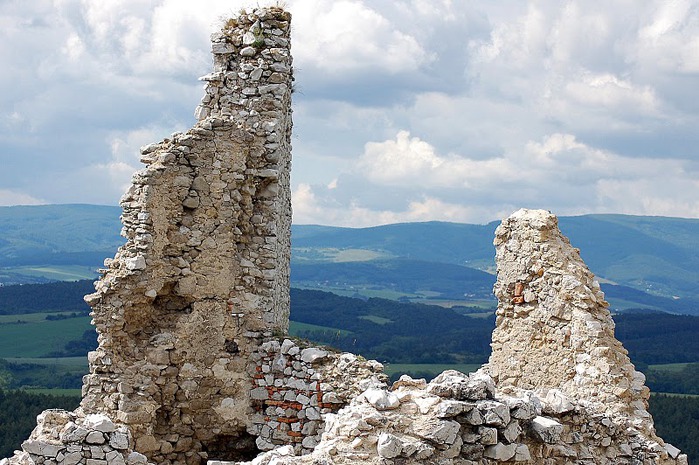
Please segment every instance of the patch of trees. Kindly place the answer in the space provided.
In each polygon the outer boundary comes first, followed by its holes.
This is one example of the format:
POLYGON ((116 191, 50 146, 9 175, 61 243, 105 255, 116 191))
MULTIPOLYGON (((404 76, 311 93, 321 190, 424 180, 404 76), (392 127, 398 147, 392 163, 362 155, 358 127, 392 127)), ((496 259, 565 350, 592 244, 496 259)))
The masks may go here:
POLYGON ((697 463, 699 459, 699 397, 671 396, 660 394, 651 396, 649 404, 649 411, 653 416, 657 433, 663 439, 679 448, 688 455, 688 463, 697 463))
POLYGON ((291 289, 291 319, 298 322, 333 328, 323 331, 302 331, 299 335, 317 342, 329 344, 343 350, 360 353, 366 357, 396 363, 483 363, 489 354, 490 334, 494 325, 494 316, 487 318, 471 318, 441 307, 373 298, 365 301, 320 291, 291 289))
POLYGON ((644 313, 626 313, 613 316, 616 323, 616 336, 630 353, 633 362, 639 364, 660 364, 699 361, 699 338, 695 335, 699 334, 699 317, 686 315, 674 315, 658 312, 646 312, 644 313))
POLYGON ((74 410, 78 405, 81 398, 74 396, 59 396, 40 394, 36 394, 20 391, 5 391, 0 388, 0 458, 12 456, 14 450, 20 449, 21 443, 28 438, 31 432, 36 425, 36 416, 44 410, 51 408, 58 408, 68 410, 74 410))
POLYGON ((674 393, 699 395, 699 363, 692 363, 685 366, 679 370, 673 371, 665 369, 661 370, 655 369, 643 370, 647 377, 647 384, 653 392, 674 393))
POLYGON ((83 332, 81 339, 70 341, 66 344, 62 350, 51 352, 45 356, 47 357, 76 357, 85 356, 89 351, 93 351, 98 347, 97 334, 96 330, 90 329, 83 332))
POLYGON ((0 315, 24 314, 31 313, 75 311, 84 315, 90 312, 90 308, 83 300, 84 295, 94 292, 93 282, 89 280, 83 280, 72 282, 58 282, 42 284, 33 284, 6 286, 0 287, 0 315))
POLYGON ((0 389, 41 388, 79 389, 82 385, 82 378, 85 370, 78 368, 67 369, 65 366, 27 363, 13 363, 0 358, 0 389))

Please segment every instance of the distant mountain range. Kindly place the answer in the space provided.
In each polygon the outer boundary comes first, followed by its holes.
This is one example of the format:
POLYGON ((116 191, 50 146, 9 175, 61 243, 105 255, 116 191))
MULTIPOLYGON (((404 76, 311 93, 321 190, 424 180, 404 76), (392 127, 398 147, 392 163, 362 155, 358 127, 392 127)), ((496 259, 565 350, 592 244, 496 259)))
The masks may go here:
MULTIPOLYGON (((311 225, 292 225, 292 284, 298 287, 331 290, 341 294, 368 297, 373 296, 461 305, 493 305, 490 290, 494 281, 494 249, 492 241, 498 222, 481 225, 435 222, 395 224, 366 228, 345 228, 311 225)), ((610 301, 620 309, 640 307, 660 309, 677 313, 699 314, 699 219, 689 219, 617 215, 586 215, 559 218, 560 228, 581 251, 582 258, 599 278, 610 301)), ((122 244, 119 207, 88 205, 48 205, 34 206, 0 207, 0 283, 22 283, 77 279, 95 276, 94 270, 122 244)))

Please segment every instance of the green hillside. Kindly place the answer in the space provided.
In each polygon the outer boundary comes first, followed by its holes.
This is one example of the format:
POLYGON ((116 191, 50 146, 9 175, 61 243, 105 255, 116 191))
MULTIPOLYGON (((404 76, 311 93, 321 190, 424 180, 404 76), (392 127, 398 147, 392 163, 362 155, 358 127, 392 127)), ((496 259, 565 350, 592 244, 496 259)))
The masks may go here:
POLYGON ((111 206, 83 205, 51 205, 0 207, 0 284, 43 282, 54 280, 75 280, 96 277, 96 268, 102 265, 104 258, 112 256, 116 250, 125 240, 119 236, 121 228, 119 221, 120 208, 111 206))
POLYGON ((308 264, 296 262, 292 263, 291 278, 295 286, 340 291, 352 291, 351 295, 364 296, 372 296, 371 291, 390 291, 406 300, 448 300, 455 301, 474 300, 491 301, 495 306, 495 300, 492 294, 494 276, 477 269, 448 263, 439 263, 402 258, 365 261, 317 263, 308 264))
MULTIPOLYGON (((406 259, 416 266, 413 272, 422 273, 425 284, 443 276, 446 283, 452 281, 453 268, 423 265, 427 262, 473 268, 494 273, 492 238, 498 222, 480 225, 434 222, 397 224, 365 228, 345 228, 311 225, 292 225, 292 260, 300 286, 307 287, 308 280, 301 277, 313 273, 307 265, 335 263, 348 264, 322 268, 329 281, 358 269, 359 263, 377 262, 363 270, 370 274, 386 270, 391 260, 406 259)), ((559 218, 561 229, 581 251, 586 263, 603 282, 620 285, 653 295, 677 300, 674 311, 680 313, 684 307, 694 307, 699 297, 699 219, 688 219, 618 215, 587 215, 559 218)), ((119 207, 87 205, 47 205, 36 206, 0 207, 0 284, 43 282, 58 280, 92 279, 105 258, 112 256, 123 240, 119 235, 119 207)), ((388 285, 376 294, 392 298, 436 298, 429 292, 421 297, 416 286, 409 283, 407 268, 403 266, 400 271, 406 278, 396 285, 412 287, 410 292, 395 291, 388 285)), ((347 289, 317 286, 353 296, 354 283, 349 280, 347 289)), ((468 288, 474 283, 466 278, 462 294, 479 294, 480 290, 468 288)), ((627 303, 619 301, 619 308, 628 307, 627 303)), ((647 304, 647 308, 660 308, 654 304, 647 304)))

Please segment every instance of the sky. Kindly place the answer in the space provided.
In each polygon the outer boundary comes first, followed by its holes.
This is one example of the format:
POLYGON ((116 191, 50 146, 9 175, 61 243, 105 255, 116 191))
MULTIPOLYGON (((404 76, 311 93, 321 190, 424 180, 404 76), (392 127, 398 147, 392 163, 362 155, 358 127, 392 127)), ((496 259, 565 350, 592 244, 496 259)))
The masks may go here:
MULTIPOLYGON (((547 209, 560 216, 599 213, 699 217, 699 0, 481 0, 290 0, 283 2, 292 14, 292 48, 295 70, 292 199, 295 223, 361 227, 389 223, 435 220, 481 224, 500 219, 522 207, 547 209)), ((199 78, 211 70, 209 35, 242 9, 277 3, 228 0, 0 0, 0 205, 74 203, 116 205, 139 165, 139 148, 194 125, 193 112, 204 92, 199 78)))

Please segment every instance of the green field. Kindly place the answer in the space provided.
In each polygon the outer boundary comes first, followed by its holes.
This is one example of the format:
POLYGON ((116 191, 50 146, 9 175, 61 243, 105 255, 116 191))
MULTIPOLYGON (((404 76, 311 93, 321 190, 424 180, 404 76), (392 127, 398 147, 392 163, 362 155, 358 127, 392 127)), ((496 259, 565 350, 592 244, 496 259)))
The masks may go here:
POLYGON ((300 262, 333 262, 337 263, 369 261, 379 259, 392 257, 392 255, 387 253, 378 251, 358 248, 336 248, 330 247, 310 248, 294 247, 292 252, 294 260, 300 262))
POLYGON ((86 279, 96 279, 98 275, 95 267, 75 265, 52 265, 50 266, 36 266, 14 267, 9 270, 14 273, 26 276, 46 278, 50 280, 67 281, 74 281, 86 279))
POLYGON ((84 332, 92 327, 88 316, 53 321, 49 320, 35 319, 37 314, 10 315, 9 321, 28 321, 22 324, 0 324, 0 358, 26 357, 32 358, 45 356, 49 353, 63 349, 66 343, 73 340, 79 340, 84 332))
POLYGON ((79 398, 81 397, 82 391, 81 389, 63 389, 57 388, 51 389, 35 388, 30 389, 22 389, 22 391, 33 394, 40 394, 56 396, 74 397, 79 398))
POLYGON ((373 315, 366 315, 358 317, 361 319, 373 322, 373 323, 381 325, 387 324, 393 322, 393 320, 386 318, 373 315))
POLYGON ((352 334, 351 331, 344 330, 336 328, 316 325, 290 321, 289 331, 289 335, 297 337, 300 332, 329 332, 338 334, 343 336, 352 334))
POLYGON ((677 373, 685 369, 689 365, 692 363, 671 363, 669 364, 660 364, 648 365, 649 370, 659 371, 664 372, 670 372, 677 373))

